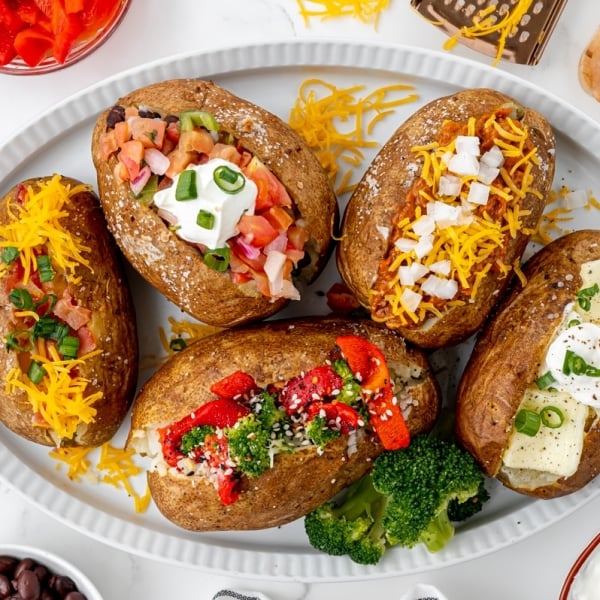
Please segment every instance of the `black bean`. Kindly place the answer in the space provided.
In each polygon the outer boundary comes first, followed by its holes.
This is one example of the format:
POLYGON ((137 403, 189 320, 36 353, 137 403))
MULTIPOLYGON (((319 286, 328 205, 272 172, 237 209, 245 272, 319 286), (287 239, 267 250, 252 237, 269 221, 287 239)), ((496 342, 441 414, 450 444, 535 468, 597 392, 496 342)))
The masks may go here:
POLYGON ((125 107, 116 105, 111 108, 107 116, 107 129, 113 129, 116 123, 117 123, 125 120, 125 107))

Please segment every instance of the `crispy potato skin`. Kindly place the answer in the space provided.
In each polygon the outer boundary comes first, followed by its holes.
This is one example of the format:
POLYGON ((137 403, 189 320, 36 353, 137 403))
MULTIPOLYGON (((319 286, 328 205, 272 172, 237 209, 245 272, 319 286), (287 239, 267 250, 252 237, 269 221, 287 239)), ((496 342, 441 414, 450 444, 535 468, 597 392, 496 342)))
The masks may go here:
MULTIPOLYGON (((515 100, 491 89, 471 89, 434 100, 420 109, 398 128, 382 148, 365 173, 352 196, 343 217, 341 239, 337 249, 337 263, 341 276, 363 306, 369 310, 370 304, 369 292, 377 278, 379 263, 387 254, 389 240, 381 234, 381 227, 392 231, 392 218, 405 203, 406 196, 419 172, 421 165, 412 155, 411 148, 416 145, 424 145, 435 141, 440 127, 446 118, 465 123, 471 117, 478 117, 508 103, 520 106, 515 100)), ((438 348, 461 342, 478 329, 508 283, 508 278, 501 279, 491 274, 484 278, 474 301, 451 309, 438 319, 431 319, 419 328, 399 327, 398 332, 409 341, 425 348, 438 348)), ((524 114, 522 121, 529 128, 532 140, 538 149, 539 165, 533 169, 534 187, 545 195, 550 187, 554 176, 554 134, 548 122, 536 111, 522 107, 524 114)), ((545 201, 530 193, 523 201, 523 208, 532 212, 522 220, 524 228, 535 228, 543 211, 545 201)), ((523 254, 528 240, 526 235, 519 233, 509 244, 505 263, 510 264, 523 254)))
MULTIPOLYGON (((511 290, 480 334, 459 385, 456 410, 456 431, 458 439, 476 458, 488 475, 497 477, 510 488, 510 482, 501 472, 503 452, 508 443, 513 420, 527 387, 534 382, 548 346, 556 329, 560 325, 565 307, 574 301, 581 286, 580 267, 585 262, 600 259, 600 231, 581 230, 558 239, 544 248, 528 261, 524 267, 527 282, 524 288, 519 282, 511 290)), ((547 498, 568 494, 580 488, 600 472, 600 421, 597 417, 588 427, 579 468, 573 476, 532 490, 513 488, 520 492, 538 497, 547 498)))
MULTIPOLYGON (((71 201, 65 208, 69 214, 62 221, 69 232, 78 237, 82 244, 90 248, 88 258, 93 271, 82 265, 76 267, 76 277, 80 277, 80 283, 69 282, 69 291, 79 304, 91 310, 92 317, 88 325, 94 334, 98 348, 103 348, 103 353, 85 360, 80 369, 81 376, 89 380, 85 393, 92 394, 101 390, 105 396, 93 405, 97 410, 96 420, 72 440, 65 440, 63 445, 98 446, 112 438, 127 415, 134 396, 138 373, 138 347, 134 306, 118 249, 107 228, 97 196, 91 192, 81 192, 71 197, 71 201)), ((0 390, 0 421, 14 432, 36 443, 52 446, 57 444, 45 428, 32 426, 34 415, 25 392, 7 393, 3 384, 0 390)), ((11 330, 11 306, 4 284, 0 288, 0 334, 3 339, 11 330)), ((0 377, 4 382, 9 370, 17 365, 16 353, 7 351, 4 344, 0 344, 0 377)), ((0 202, 0 222, 7 223, 7 201, 17 193, 17 185, 0 202)), ((61 182, 76 186, 79 181, 63 177, 61 182)), ((29 179, 22 184, 35 187, 40 179, 29 179)))
MULTIPOLYGON (((289 302, 284 298, 273 301, 257 293, 251 294, 232 282, 228 273, 220 273, 206 266, 197 250, 176 236, 152 210, 140 204, 130 193, 128 183, 117 184, 112 175, 116 157, 107 162, 98 158, 98 144, 100 136, 107 128, 108 109, 98 117, 93 131, 92 150, 101 200, 109 227, 127 259, 146 280, 187 313, 211 325, 226 327, 248 323, 276 313, 289 302)), ((136 90, 114 102, 125 107, 143 105, 164 115, 181 113, 186 110, 205 110, 212 113, 222 128, 230 132, 268 167, 284 185, 306 222, 311 238, 308 243, 313 257, 313 263, 303 270, 303 279, 310 282, 320 273, 332 251, 332 234, 339 220, 337 201, 323 168, 303 140, 278 117, 248 101, 236 96, 212 82, 193 79, 179 79, 161 82, 136 90)))
MULTIPOLYGON (((278 380, 286 380, 327 360, 337 335, 355 334, 367 337, 383 350, 391 367, 395 364, 414 364, 423 368, 422 381, 408 391, 415 404, 407 420, 411 433, 430 430, 438 414, 440 398, 437 383, 422 352, 409 348, 399 336, 368 321, 358 322, 328 318, 283 320, 221 332, 195 343, 165 364, 143 387, 134 404, 130 437, 137 430, 176 421, 211 399, 209 385, 238 369, 251 373, 259 387, 278 380)), ((348 454, 346 438, 339 438, 327 446, 321 456, 313 448, 293 454, 276 455, 274 467, 257 478, 243 478, 241 498, 232 505, 223 507, 211 482, 169 473, 163 477, 155 471, 147 473, 154 502, 167 519, 184 528, 197 531, 259 529, 278 526, 297 519, 331 498, 369 470, 371 462, 383 449, 373 435, 365 435, 357 444, 356 452, 348 454)))

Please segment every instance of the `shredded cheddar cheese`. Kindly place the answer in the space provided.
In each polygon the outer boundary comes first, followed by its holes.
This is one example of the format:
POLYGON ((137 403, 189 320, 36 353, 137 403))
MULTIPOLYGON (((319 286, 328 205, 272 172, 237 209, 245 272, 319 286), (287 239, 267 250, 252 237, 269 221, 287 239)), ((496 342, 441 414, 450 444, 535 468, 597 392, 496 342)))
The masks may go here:
POLYGON ((516 33, 517 29, 523 18, 528 12, 535 0, 517 0, 511 11, 507 3, 493 3, 477 12, 473 18, 472 25, 462 27, 444 43, 444 49, 449 50, 453 48, 461 37, 470 38, 484 37, 494 34, 498 34, 497 51, 493 65, 497 65, 501 59, 508 38, 516 33))
POLYGON ((57 448, 49 452, 49 456, 58 461, 56 466, 58 470, 63 463, 68 466, 68 478, 79 483, 84 478, 109 484, 118 489, 124 489, 132 499, 137 513, 145 512, 149 506, 151 495, 147 484, 143 494, 139 494, 133 486, 132 479, 143 473, 143 469, 134 463, 135 452, 128 449, 116 448, 107 442, 98 449, 89 447, 68 447, 57 448), (91 454, 99 451, 99 457, 93 466, 91 454))
MULTIPOLYGON (((50 180, 40 182, 38 191, 28 186, 22 204, 14 200, 8 203, 7 209, 9 218, 9 222, 0 227, 0 248, 14 247, 19 251, 19 258, 25 271, 23 279, 26 284, 37 265, 35 249, 44 246, 59 269, 73 276, 75 268, 79 265, 84 265, 91 269, 89 261, 84 255, 91 250, 81 243, 71 232, 67 231, 63 224, 66 213, 63 208, 72 196, 83 191, 90 190, 89 186, 83 184, 73 187, 64 184, 60 175, 54 175, 50 180)), ((8 268, 7 264, 0 262, 0 277, 4 276, 8 268)))
POLYGON ((341 88, 320 79, 308 79, 301 84, 298 97, 290 112, 289 125, 301 135, 312 149, 334 184, 339 179, 336 189, 338 195, 352 191, 356 184, 351 181, 353 173, 352 168, 360 165, 365 157, 363 150, 378 146, 378 142, 370 138, 376 124, 394 112, 395 107, 417 100, 413 86, 397 84, 382 87, 361 98, 356 98, 357 94, 363 91, 365 86, 359 85, 347 88, 341 88), (401 97, 394 99, 389 96, 400 92, 401 97), (351 165, 346 171, 343 164, 351 165))
MULTIPOLYGON (((480 164, 471 172, 462 174, 451 169, 453 159, 467 156, 457 150, 458 135, 454 134, 446 145, 435 142, 411 148, 413 154, 421 168, 406 202, 405 211, 396 217, 388 256, 380 264, 379 277, 371 293, 372 319, 397 326, 419 325, 429 318, 442 316, 449 308, 473 301, 486 275, 493 269, 503 278, 513 271, 522 276, 518 264, 506 264, 503 257, 507 242, 519 233, 533 234, 522 222, 531 212, 522 207, 522 201, 529 194, 542 195, 532 187, 533 180, 532 169, 537 163, 536 147, 531 147, 528 131, 508 115, 503 115, 500 123, 495 112, 482 125, 482 130, 491 133, 496 153, 502 152, 493 178, 486 187, 478 181, 480 164), (485 199, 473 201, 472 191, 476 185, 487 189, 485 199), (457 191, 450 195, 442 185, 443 178, 453 179, 457 191), (412 214, 408 206, 412 201, 416 205, 412 214)), ((476 135, 475 120, 470 118, 460 135, 463 140, 482 142, 476 135)))
POLYGON ((318 17, 323 20, 348 16, 356 18, 365 23, 372 24, 377 27, 380 16, 383 11, 388 8, 391 0, 297 0, 301 16, 303 17, 307 28, 311 17, 318 17), (317 5, 313 8, 307 8, 312 5, 317 5))

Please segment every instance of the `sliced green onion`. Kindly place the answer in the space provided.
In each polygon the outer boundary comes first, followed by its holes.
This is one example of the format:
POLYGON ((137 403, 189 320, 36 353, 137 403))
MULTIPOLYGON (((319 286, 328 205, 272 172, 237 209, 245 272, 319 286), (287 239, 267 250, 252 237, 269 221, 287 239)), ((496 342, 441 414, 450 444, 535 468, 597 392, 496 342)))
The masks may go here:
POLYGON ((213 171, 213 178, 217 186, 226 193, 234 194, 239 192, 245 187, 245 177, 241 172, 233 169, 226 165, 220 165, 213 171))
POLYGON ((69 326, 63 323, 57 322, 56 323, 53 330, 50 334, 48 338, 59 342, 63 340, 69 333, 69 326))
POLYGON ((196 180, 196 171, 192 169, 186 169, 180 173, 177 182, 175 194, 176 201, 184 201, 198 198, 196 180))
POLYGON ((230 258, 230 251, 229 247, 220 248, 206 251, 203 257, 204 263, 212 269, 221 272, 226 271, 229 266, 230 258))
POLYGON ((592 377, 600 377, 600 368, 594 366, 589 364, 580 356, 570 350, 566 350, 562 370, 565 375, 586 375, 592 377))
POLYGON ((572 327, 577 326, 581 324, 581 321, 578 319, 572 319, 567 323, 567 327, 572 327))
POLYGON ((80 342, 77 337, 67 335, 62 338, 57 344, 57 348, 64 358, 69 359, 73 359, 77 358, 80 342))
POLYGON ((590 310, 591 304, 590 298, 591 298, 600 292, 600 288, 596 282, 593 286, 580 290, 577 295, 578 304, 582 309, 587 311, 590 310))
POLYGON ((3 249, 1 256, 2 263, 8 264, 12 263, 19 255, 19 250, 15 247, 7 247, 3 249))
POLYGON ((45 295, 38 301, 33 305, 33 309, 37 311, 42 306, 48 303, 48 307, 44 310, 44 315, 51 313, 58 299, 56 294, 51 293, 45 295))
POLYGON ((39 273, 40 281, 43 282, 48 282, 53 280, 55 276, 55 273, 52 267, 50 257, 47 255, 41 255, 37 257, 37 264, 39 273))
POLYGON ((515 427, 516 431, 532 437, 536 435, 540 427, 541 421, 540 415, 536 412, 529 409, 520 409, 515 418, 515 427))
POLYGON ((564 415, 562 411, 558 408, 554 406, 549 405, 544 407, 541 411, 541 415, 540 413, 542 423, 547 427, 552 428, 557 428, 561 427, 564 422, 564 415))
POLYGON ((187 345, 184 339, 180 337, 179 337, 172 339, 169 344, 170 349, 173 351, 178 352, 186 348, 187 345))
POLYGON ((9 294, 9 299, 14 306, 18 309, 23 310, 29 310, 33 308, 33 302, 32 298, 30 294, 27 290, 20 288, 14 288, 9 294))
POLYGON ((148 181, 142 190, 135 198, 139 201, 141 205, 145 206, 149 206, 152 202, 153 196, 158 190, 158 175, 152 174, 148 181))
POLYGON ((185 111, 180 114, 180 131, 190 131, 194 129, 194 127, 202 127, 212 132, 212 131, 217 132, 219 129, 219 124, 213 115, 207 111, 197 110, 185 111))
POLYGON ((208 230, 213 230, 215 223, 215 215, 207 210, 201 209, 198 213, 196 220, 198 226, 208 230))
POLYGON ((30 380, 35 384, 40 383, 46 374, 46 372, 40 362, 36 361, 31 361, 27 374, 30 380))
POLYGON ((31 331, 29 330, 15 330, 6 336, 5 341, 5 347, 8 351, 13 350, 28 352, 32 351, 34 347, 31 331))
POLYGON ((550 371, 548 371, 542 375, 538 378, 537 378, 535 382, 538 389, 542 390, 547 389, 556 381, 550 371))

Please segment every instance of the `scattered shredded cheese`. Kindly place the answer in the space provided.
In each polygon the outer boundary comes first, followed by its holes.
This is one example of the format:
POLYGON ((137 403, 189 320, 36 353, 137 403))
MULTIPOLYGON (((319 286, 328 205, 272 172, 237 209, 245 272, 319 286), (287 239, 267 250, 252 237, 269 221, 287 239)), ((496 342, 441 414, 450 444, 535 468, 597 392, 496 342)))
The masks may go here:
POLYGON ((146 511, 152 498, 147 483, 145 491, 142 496, 135 490, 131 480, 137 476, 143 473, 143 469, 134 463, 135 452, 128 449, 116 448, 107 442, 99 448, 100 456, 93 467, 90 456, 97 448, 68 447, 57 448, 49 452, 49 456, 58 461, 56 466, 58 470, 63 462, 68 466, 68 478, 79 483, 82 478, 107 483, 118 489, 123 489, 133 498, 136 512, 141 513, 146 511))
POLYGON ((506 40, 517 32, 518 27, 535 0, 517 0, 511 11, 507 3, 492 2, 486 7, 475 13, 471 25, 462 27, 444 43, 444 49, 449 50, 453 48, 461 37, 470 38, 486 37, 491 35, 498 34, 497 49, 494 66, 501 60, 506 44, 506 40))
POLYGON ((307 28, 311 17, 319 17, 323 20, 349 16, 358 19, 367 24, 374 24, 375 28, 377 27, 381 13, 389 7, 390 0, 297 0, 301 16, 303 17, 307 28), (313 4, 314 8, 307 8, 313 4))
POLYGON ((378 147, 378 142, 369 138, 376 123, 393 113, 396 107, 417 100, 413 86, 397 84, 382 87, 361 98, 355 96, 364 90, 365 86, 359 85, 347 88, 341 88, 320 79, 308 79, 301 84, 298 97, 290 112, 289 125, 301 135, 312 149, 334 184, 340 175, 336 191, 338 195, 352 191, 357 183, 351 182, 354 167, 359 167, 364 158, 363 149, 378 147), (394 99, 389 97, 398 92, 402 94, 401 98, 394 99), (349 170, 343 170, 343 163, 350 165, 349 170))
MULTIPOLYGON (((69 273, 73 281, 75 267, 84 265, 92 270, 88 260, 84 255, 91 250, 82 244, 71 232, 67 231, 62 222, 67 215, 64 209, 65 204, 69 203, 71 197, 83 191, 87 191, 91 188, 84 184, 71 187, 63 182, 60 175, 56 174, 51 179, 40 182, 39 189, 35 190, 32 186, 28 186, 22 204, 12 200, 7 206, 9 222, 0 227, 0 248, 15 247, 20 253, 20 259, 25 271, 24 282, 28 282, 31 273, 36 269, 37 263, 34 249, 45 246, 54 263, 63 271, 69 273)), ((0 277, 4 276, 8 268, 7 264, 0 262, 0 277)))

